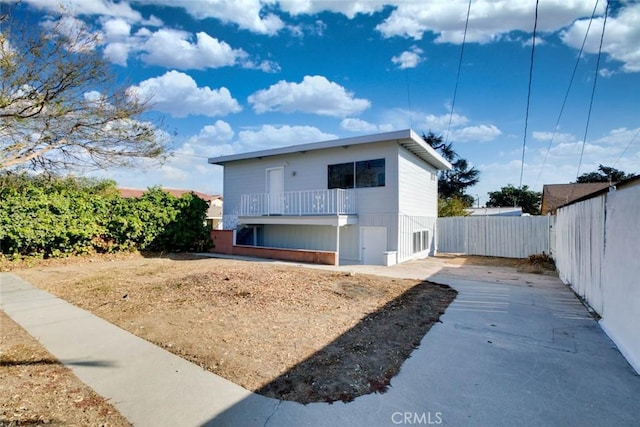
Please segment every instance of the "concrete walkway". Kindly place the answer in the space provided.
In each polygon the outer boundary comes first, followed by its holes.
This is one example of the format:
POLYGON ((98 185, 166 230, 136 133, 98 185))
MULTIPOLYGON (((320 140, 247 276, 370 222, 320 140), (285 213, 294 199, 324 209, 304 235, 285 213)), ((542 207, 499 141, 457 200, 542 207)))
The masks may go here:
POLYGON ((363 396, 349 403, 303 405, 291 402, 283 402, 253 394, 48 293, 35 288, 13 274, 0 273, 0 308, 35 337, 56 357, 72 369, 80 379, 110 401, 136 426, 337 426, 387 426, 412 424, 493 426, 582 425, 633 426, 640 420, 640 379, 569 289, 553 277, 519 274, 512 269, 465 266, 457 268, 443 266, 434 261, 422 260, 391 267, 348 266, 344 270, 423 279, 449 284, 459 291, 459 295, 403 366, 387 393, 363 396))

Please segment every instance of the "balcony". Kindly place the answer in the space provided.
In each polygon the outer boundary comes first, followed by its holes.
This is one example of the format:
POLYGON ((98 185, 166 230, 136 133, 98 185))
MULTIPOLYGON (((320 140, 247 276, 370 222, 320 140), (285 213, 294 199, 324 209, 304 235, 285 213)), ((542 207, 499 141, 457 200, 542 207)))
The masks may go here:
POLYGON ((329 190, 311 190, 276 193, 241 194, 240 217, 270 216, 312 216, 335 215, 356 215, 355 190, 335 189, 329 190))

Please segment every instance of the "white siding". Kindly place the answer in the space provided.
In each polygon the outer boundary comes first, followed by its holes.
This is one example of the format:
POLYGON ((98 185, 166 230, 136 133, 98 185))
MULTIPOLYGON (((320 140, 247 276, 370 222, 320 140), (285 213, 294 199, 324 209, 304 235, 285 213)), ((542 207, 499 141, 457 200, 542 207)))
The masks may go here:
POLYGON ((414 258, 424 257, 435 253, 436 249, 436 244, 437 218, 433 217, 419 216, 401 215, 399 218, 399 241, 397 249, 398 257, 398 262, 402 262, 414 258), (413 253, 413 236, 415 232, 421 232, 428 231, 428 247, 423 251, 413 253))
POLYGON ((267 247, 272 247, 294 249, 300 249, 330 251, 336 251, 336 228, 331 226, 280 225, 265 225, 263 228, 263 245, 267 247))
POLYGON ((435 168, 425 163, 402 147, 398 147, 399 151, 398 161, 399 183, 399 213, 406 215, 428 217, 437 217, 437 172, 435 168), (432 174, 436 174, 436 179, 432 179, 432 174))
POLYGON ((392 141, 345 148, 337 148, 256 159, 245 160, 229 163, 224 166, 224 215, 235 215, 240 207, 240 194, 261 193, 266 192, 265 169, 284 166, 284 191, 297 191, 327 188, 327 173, 328 165, 333 164, 385 158, 385 187, 380 187, 356 189, 356 200, 358 213, 396 213, 398 208, 397 203, 397 144, 392 141))

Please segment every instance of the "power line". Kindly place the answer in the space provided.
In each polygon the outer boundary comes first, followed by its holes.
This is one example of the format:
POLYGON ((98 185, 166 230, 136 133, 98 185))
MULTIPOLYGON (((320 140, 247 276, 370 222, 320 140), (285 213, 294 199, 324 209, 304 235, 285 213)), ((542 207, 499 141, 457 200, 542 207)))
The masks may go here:
POLYGON ((625 148, 622 153, 616 161, 612 166, 612 168, 616 168, 615 167, 619 161, 623 158, 624 155, 637 138, 640 134, 640 127, 625 148))
POLYGON ((524 130, 521 163, 520 179, 519 186, 520 190, 522 190, 522 186, 524 167, 527 134, 530 103, 533 72, 534 59, 536 36, 537 29, 538 15, 539 0, 536 0, 535 15, 532 42, 531 56, 529 72, 529 77, 527 99, 526 109, 524 130))
POLYGON ((459 82, 464 51, 466 40, 468 25, 470 16, 471 0, 469 0, 468 5, 465 25, 462 44, 460 54, 458 66, 457 71, 456 80, 453 97, 449 119, 447 129, 445 136, 445 144, 448 142, 449 134, 453 116, 454 112, 455 104, 459 82))
POLYGON ((595 92, 596 88, 597 80, 599 72, 599 67, 601 56, 602 48, 606 25, 608 14, 609 7, 609 3, 607 0, 604 17, 598 52, 593 83, 590 100, 586 124, 582 144, 579 161, 576 177, 576 179, 579 177, 584 153, 590 120, 595 92))
POLYGON ((568 98, 577 70, 586 42, 592 23, 596 13, 599 0, 596 0, 589 23, 584 36, 583 41, 576 60, 566 93, 565 94, 555 126, 546 151, 543 162, 533 188, 536 189, 545 166, 554 140, 559 128, 559 126, 568 98))

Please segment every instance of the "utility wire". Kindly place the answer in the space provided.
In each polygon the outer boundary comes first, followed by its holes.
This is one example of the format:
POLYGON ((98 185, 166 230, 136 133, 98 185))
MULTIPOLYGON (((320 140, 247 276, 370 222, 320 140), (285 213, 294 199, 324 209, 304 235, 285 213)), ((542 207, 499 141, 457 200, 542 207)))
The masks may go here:
POLYGON ((533 72, 534 59, 536 36, 537 29, 538 15, 539 0, 536 0, 535 13, 534 25, 532 41, 531 58, 530 63, 528 88, 526 109, 524 130, 521 163, 520 180, 519 185, 519 189, 522 190, 522 186, 523 178, 526 144, 530 103, 533 72))
POLYGON ((449 119, 447 129, 445 136, 445 144, 448 142, 449 134, 453 116, 454 112, 455 104, 461 71, 462 61, 463 63, 463 57, 466 40, 468 25, 470 16, 471 0, 469 0, 468 5, 465 25, 463 38, 457 71, 456 80, 453 97, 449 119))
POLYGON ((640 127, 627 145, 623 152, 612 166, 613 169, 623 157, 624 155, 637 138, 640 134, 640 127))
POLYGON ((595 16, 599 0, 596 0, 589 23, 584 36, 583 41, 576 60, 566 93, 565 94, 555 126, 546 151, 543 162, 533 188, 537 188, 540 178, 545 166, 554 140, 559 128, 559 126, 568 98, 577 70, 586 42, 593 20, 595 16))
POLYGON ((599 71, 599 67, 601 56, 602 48, 606 25, 608 14, 609 7, 609 3, 607 0, 604 17, 598 52, 594 76, 594 80, 592 88, 588 112, 584 135, 583 138, 578 167, 576 177, 576 181, 579 176, 584 153, 584 150, 586 143, 592 110, 593 103, 599 71))

